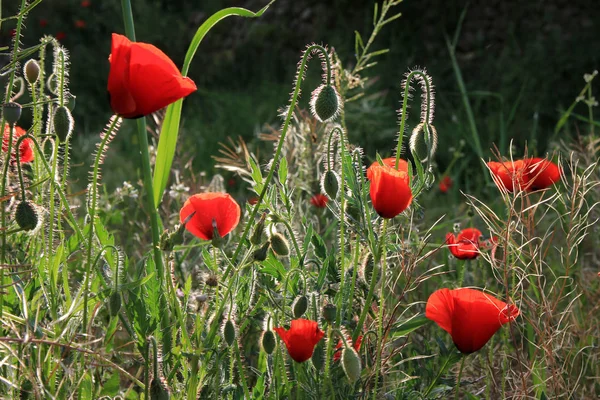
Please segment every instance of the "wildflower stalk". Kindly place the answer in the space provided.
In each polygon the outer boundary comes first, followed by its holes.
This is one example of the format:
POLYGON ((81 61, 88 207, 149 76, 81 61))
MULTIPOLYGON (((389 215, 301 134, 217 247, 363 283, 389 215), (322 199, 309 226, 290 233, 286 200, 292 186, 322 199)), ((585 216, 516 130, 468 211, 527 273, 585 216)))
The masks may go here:
MULTIPOLYGON (((6 184, 8 171, 8 167, 10 164, 13 138, 15 129, 15 125, 11 123, 6 156, 4 162, 4 166, 0 188, 0 198, 5 198, 6 184)), ((7 232, 3 229, 6 227, 6 209, 4 204, 0 204, 1 219, 2 235, 2 244, 0 254, 0 265, 4 265, 6 262, 6 256, 5 252, 7 232)), ((0 318, 2 318, 3 310, 4 295, 2 291, 0 291, 0 318)), ((4 268, 0 268, 0 287, 3 286, 4 280, 4 268)), ((2 132, 4 132, 5 121, 3 117, 2 120, 2 132)))
POLYGON ((460 384, 465 361, 467 357, 466 355, 462 355, 461 363, 460 366, 456 382, 455 389, 455 400, 459 400, 460 388, 460 384))
POLYGON ((335 397, 334 396, 334 389, 331 377, 330 368, 330 363, 332 347, 332 328, 331 324, 328 324, 327 331, 327 339, 326 341, 327 345, 326 347, 325 358, 324 375, 326 379, 327 386, 329 387, 331 396, 335 397))
MULTIPOLYGON (((382 267, 381 276, 379 314, 377 319, 378 333, 377 331, 378 339, 378 345, 376 351, 376 358, 375 379, 373 393, 373 400, 377 399, 377 390, 381 365, 381 361, 384 344, 383 327, 383 313, 385 298, 385 282, 387 263, 386 251, 385 247, 388 219, 384 219, 381 237, 379 257, 381 257, 382 267)), ((371 303, 371 299, 368 298, 365 304, 365 309, 369 307, 371 303)), ((371 290, 370 293, 372 295, 371 290)))

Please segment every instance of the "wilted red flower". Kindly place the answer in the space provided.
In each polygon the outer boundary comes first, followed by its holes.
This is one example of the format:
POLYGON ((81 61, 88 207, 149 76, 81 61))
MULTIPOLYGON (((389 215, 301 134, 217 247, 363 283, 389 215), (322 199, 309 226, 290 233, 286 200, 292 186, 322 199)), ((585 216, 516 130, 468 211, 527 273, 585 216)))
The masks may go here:
MULTIPOLYGON (((19 159, 20 163, 26 163, 30 162, 34 160, 34 145, 32 139, 26 138, 21 142, 19 150, 19 159)), ((12 154, 13 161, 16 161, 16 155, 15 148, 18 138, 19 138, 27 133, 23 128, 16 126, 13 133, 12 154)), ((5 124, 2 143, 2 152, 4 153, 8 151, 8 147, 10 135, 10 128, 9 124, 5 124)))
POLYGON ((205 240, 212 240, 215 224, 221 238, 233 230, 239 223, 241 212, 240 208, 236 201, 227 193, 201 193, 192 196, 185 202, 180 212, 180 220, 182 224, 192 213, 195 213, 186 225, 186 229, 195 236, 205 240))
POLYGON ((318 208, 324 208, 326 207, 329 200, 328 200, 327 196, 324 195, 320 193, 313 196, 310 201, 312 205, 318 208))
POLYGON ((386 165, 384 167, 376 163, 367 169, 367 174, 370 178, 371 183, 370 190, 370 195, 374 208, 379 215, 384 218, 392 218, 404 211, 411 203, 412 199, 412 193, 409 184, 409 177, 407 172, 395 169, 386 165))
POLYGON ((441 180, 439 184, 439 190, 443 193, 447 193, 450 188, 452 187, 453 183, 453 182, 450 176, 444 176, 441 180))
POLYGON ((528 177, 525 171, 526 165, 523 160, 515 160, 517 161, 495 162, 492 161, 487 163, 496 183, 499 187, 503 186, 507 191, 512 192, 517 188, 525 189, 527 187, 528 177))
MULTIPOLYGON (((343 343, 341 339, 336 346, 333 357, 334 362, 337 362, 341 358, 341 354, 343 345, 343 343)), ((356 341, 354 342, 352 347, 356 350, 357 354, 360 350, 360 349, 362 342, 363 336, 361 335, 359 336, 358 336, 356 341)), ((347 340, 351 340, 351 336, 347 336, 347 340)))
POLYGON ((183 77, 171 59, 153 45, 142 43, 132 43, 127 37, 113 33, 111 55, 109 56, 110 66, 108 81, 108 88, 111 106, 114 112, 124 118, 136 118, 150 114, 188 95, 196 90, 196 86, 192 80, 187 77, 183 77))
POLYGON ((558 165, 548 160, 540 158, 533 158, 525 160, 526 166, 526 171, 528 178, 528 185, 527 190, 532 191, 544 189, 549 187, 560 180, 560 171, 558 165))
POLYGON ((48 22, 46 19, 43 18, 39 20, 39 26, 42 27, 42 28, 47 26, 48 22))
POLYGON ((86 24, 87 23, 83 20, 76 20, 75 22, 75 26, 80 29, 85 28, 86 24))
MULTIPOLYGON (((408 164, 406 160, 402 159, 399 160, 397 171, 404 171, 407 175, 408 177, 408 164)), ((395 157, 392 157, 388 158, 382 159, 383 164, 389 167, 394 168, 396 160, 396 158, 395 157)), ((367 170, 367 179, 370 180, 372 179, 372 172, 371 167, 372 167, 376 165, 381 165, 376 160, 367 170)))
POLYGON ((451 253, 457 258, 463 260, 476 258, 479 254, 479 250, 480 244, 479 240, 482 234, 477 228, 467 228, 463 230, 456 236, 452 233, 448 233, 446 236, 446 242, 451 253))
POLYGON ((452 290, 445 288, 436 291, 429 297, 426 307, 426 317, 432 320, 451 335, 455 346, 463 353, 471 353, 481 349, 501 326, 515 319, 519 314, 518 308, 514 305, 510 305, 478 290, 463 288, 452 290))
POLYGON ((66 38, 66 33, 61 31, 55 34, 55 36, 56 40, 60 41, 66 38))
POLYGON ((300 363, 306 361, 311 358, 316 344, 324 337, 324 332, 319 329, 317 322, 304 319, 291 320, 291 325, 289 330, 286 330, 282 327, 276 327, 274 329, 286 345, 289 354, 292 359, 300 363))

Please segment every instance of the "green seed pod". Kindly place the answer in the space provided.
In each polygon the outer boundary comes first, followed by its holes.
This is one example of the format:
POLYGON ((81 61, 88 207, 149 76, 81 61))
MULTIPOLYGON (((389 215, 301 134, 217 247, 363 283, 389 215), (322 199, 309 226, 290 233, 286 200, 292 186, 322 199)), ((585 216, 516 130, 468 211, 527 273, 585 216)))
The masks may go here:
POLYGON ((121 297, 120 293, 115 291, 110 295, 109 300, 109 313, 111 317, 113 317, 117 316, 121 308, 121 297))
POLYGON ((24 76, 27 82, 31 85, 35 84, 39 78, 40 72, 40 67, 36 59, 30 59, 25 63, 24 68, 24 76))
POLYGON ((339 189, 339 177, 335 171, 331 170, 327 170, 323 175, 321 181, 321 188, 324 193, 332 200, 336 199, 339 189))
POLYGON ((356 352, 352 347, 344 347, 341 358, 342 364, 343 369, 346 375, 350 382, 354 382, 360 378, 362 367, 360 358, 356 352))
POLYGON ((274 352, 276 345, 276 341, 275 334, 270 330, 266 330, 268 331, 264 331, 261 340, 261 344, 263 349, 267 354, 271 354, 274 352))
POLYGON ((328 303, 323 307, 322 311, 322 315, 325 320, 330 324, 332 324, 335 320, 337 311, 337 307, 333 304, 332 303, 328 303))
POLYGON ((226 320, 223 326, 223 337, 228 346, 231 346, 234 342, 236 338, 236 328, 234 323, 232 320, 228 319, 229 320, 226 320))
POLYGON ((270 243, 271 247, 276 254, 280 256, 288 256, 290 252, 289 245, 287 241, 283 235, 279 233, 276 233, 270 237, 270 243))
POLYGON ((324 352, 324 346, 323 341, 320 341, 316 346, 313 353, 312 358, 312 362, 317 371, 319 371, 323 369, 325 361, 324 352))
POLYGON ((307 311, 308 307, 308 300, 306 296, 302 295, 297 297, 292 305, 293 314, 295 318, 299 318, 307 311))
POLYGON ((264 213, 263 213, 259 221, 256 225, 254 230, 250 238, 250 242, 254 245, 258 245, 263 242, 262 241, 263 236, 264 232, 266 216, 268 214, 264 213))
POLYGON ((15 219, 20 228, 26 231, 34 230, 38 225, 39 219, 37 211, 33 203, 29 201, 21 201, 17 206, 15 214, 15 219))
POLYGON ((311 112, 321 123, 335 118, 339 114, 341 101, 335 88, 330 85, 321 85, 313 91, 310 102, 311 112))
POLYGON ((66 142, 72 134, 74 123, 73 119, 69 110, 67 107, 62 106, 55 109, 53 120, 54 132, 60 141, 62 143, 66 142))
POLYGON ((169 390, 167 386, 156 376, 152 381, 150 387, 150 393, 149 397, 153 400, 167 400, 171 399, 169 390))
POLYGON ((253 251, 253 259, 258 262, 261 262, 266 260, 268 254, 268 250, 270 246, 270 242, 266 242, 259 248, 253 251))
POLYGON ((3 105, 3 113, 5 121, 10 125, 15 124, 20 118, 22 110, 22 106, 15 102, 10 102, 3 105))

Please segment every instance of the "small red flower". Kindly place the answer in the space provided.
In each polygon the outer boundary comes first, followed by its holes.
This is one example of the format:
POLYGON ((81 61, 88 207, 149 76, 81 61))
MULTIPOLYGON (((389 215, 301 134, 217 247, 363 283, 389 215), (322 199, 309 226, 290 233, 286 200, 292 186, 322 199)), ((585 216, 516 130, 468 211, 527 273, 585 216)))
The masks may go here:
POLYGON ((47 26, 48 25, 48 21, 45 19, 43 18, 39 20, 39 26, 43 28, 47 26))
POLYGON ((453 182, 450 176, 444 176, 441 180, 439 184, 439 188, 440 192, 445 193, 447 193, 452 186, 453 184, 453 182))
POLYGON ((460 352, 468 354, 477 351, 483 347, 501 326, 514 320, 519 314, 518 308, 514 304, 510 305, 478 290, 463 288, 452 290, 446 288, 435 291, 429 298, 426 307, 426 317, 435 322, 452 336, 453 341, 460 352))
POLYGON ((560 180, 560 169, 556 164, 548 160, 540 158, 531 158, 529 159, 517 160, 513 162, 489 162, 487 163, 497 185, 505 187, 508 191, 512 192, 517 188, 530 192, 548 188, 560 180))
MULTIPOLYGON (((26 138, 21 142, 19 150, 19 160, 21 164, 30 162, 34 160, 34 145, 32 139, 26 138)), ((12 154, 13 161, 16 161, 16 156, 15 147, 18 139, 27 133, 23 128, 16 126, 13 133, 12 154)), ((2 143, 2 152, 4 153, 8 151, 8 147, 10 135, 10 126, 7 124, 5 124, 2 143)))
POLYGON ((220 236, 223 237, 232 231, 239 223, 241 212, 240 208, 236 201, 227 193, 203 193, 194 195, 187 200, 180 211, 180 220, 182 224, 194 211, 195 213, 186 225, 186 229, 195 236, 205 240, 213 240, 214 227, 213 224, 215 224, 220 236))
POLYGON ((55 34, 55 36, 56 40, 60 41, 65 39, 66 37, 66 33, 61 31, 55 34))
MULTIPOLYGON (((408 164, 406 160, 402 159, 399 160, 399 161, 397 170, 405 172, 408 176, 408 164)), ((394 168, 395 166, 396 159, 395 157, 392 157, 388 158, 382 159, 384 165, 389 166, 387 167, 394 168)), ((367 171, 367 180, 371 180, 372 176, 372 172, 371 167, 376 166, 374 165, 379 165, 378 161, 375 161, 367 171)))
POLYGON ((317 322, 304 319, 291 320, 291 325, 289 330, 286 330, 282 327, 276 327, 274 329, 286 345, 289 354, 292 359, 300 363, 306 361, 311 358, 316 344, 324 337, 324 332, 319 329, 317 322))
POLYGON ((482 234, 478 229, 472 228, 463 229, 456 237, 453 233, 448 233, 446 236, 446 242, 451 253, 457 258, 462 260, 469 259, 475 259, 479 254, 480 241, 479 240, 482 234))
MULTIPOLYGON (((341 357, 341 355, 343 344, 343 343, 341 339, 336 346, 333 357, 334 362, 338 362, 341 357)), ((362 342, 363 336, 361 335, 356 338, 358 339, 353 343, 353 346, 357 353, 361 350, 360 349, 362 342)), ((351 336, 347 336, 347 341, 351 341, 351 336)))
POLYGON ((494 162, 488 162, 487 164, 491 172, 495 182, 498 187, 504 187, 507 191, 512 192, 517 188, 526 189, 528 182, 528 177, 525 170, 526 169, 526 165, 523 160, 516 160, 518 161, 494 162))
POLYGON ((86 8, 91 6, 91 1, 89 0, 84 0, 82 1, 81 2, 81 7, 86 8))
POLYGON ((320 193, 313 196, 310 201, 312 205, 318 208, 324 208, 326 207, 329 200, 328 200, 327 196, 324 195, 320 193))
POLYGON ((164 53, 154 46, 146 43, 133 43, 124 36, 113 33, 111 54, 109 58, 110 64, 110 70, 108 80, 108 88, 111 106, 114 112, 124 118, 136 118, 150 114, 188 95, 196 90, 196 86, 192 80, 187 77, 183 77, 174 63, 164 53))
POLYGON ((539 158, 533 158, 525 160, 526 166, 526 172, 528 176, 529 185, 528 186, 528 191, 534 191, 548 188, 560 180, 560 168, 554 163, 545 159, 539 158))
POLYGON ((86 22, 83 20, 76 20, 75 22, 75 26, 80 29, 82 29, 86 27, 86 22))
POLYGON ((412 193, 409 184, 409 177, 407 172, 395 169, 386 165, 382 166, 376 163, 367 169, 367 175, 370 179, 371 183, 370 188, 370 195, 374 208, 379 215, 384 218, 393 218, 408 208, 412 201, 412 193))

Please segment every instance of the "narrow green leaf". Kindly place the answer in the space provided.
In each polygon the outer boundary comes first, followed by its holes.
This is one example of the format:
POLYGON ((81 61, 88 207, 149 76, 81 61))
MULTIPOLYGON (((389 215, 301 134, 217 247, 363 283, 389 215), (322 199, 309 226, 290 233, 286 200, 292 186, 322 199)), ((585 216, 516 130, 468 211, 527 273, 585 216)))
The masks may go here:
POLYGON ((285 157, 282 157, 282 158, 279 164, 278 173, 279 180, 282 185, 285 185, 287 180, 288 172, 288 168, 287 161, 285 157))
POLYGON ((86 372, 81 382, 78 393, 79 393, 79 398, 82 400, 92 400, 93 398, 93 386, 91 376, 87 373, 86 372))
POLYGON ((355 55, 358 59, 364 51, 364 43, 360 34, 358 31, 355 31, 355 55))
POLYGON ((423 314, 416 314, 416 315, 398 324, 392 328, 391 332, 391 336, 394 338, 405 336, 419 328, 430 322, 423 314))

